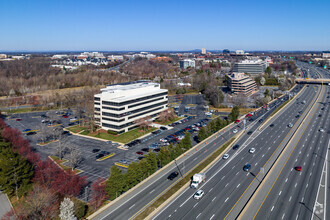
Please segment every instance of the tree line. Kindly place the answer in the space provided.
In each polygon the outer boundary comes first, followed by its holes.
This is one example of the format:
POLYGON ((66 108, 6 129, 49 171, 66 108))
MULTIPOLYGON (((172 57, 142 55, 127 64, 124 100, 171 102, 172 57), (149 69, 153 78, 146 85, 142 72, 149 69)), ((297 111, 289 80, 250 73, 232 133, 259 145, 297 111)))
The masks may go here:
POLYGON ((114 200, 123 193, 127 191, 151 175, 155 172, 160 168, 166 165, 179 156, 184 152, 190 149, 192 146, 190 133, 187 132, 182 140, 175 146, 171 143, 169 146, 165 146, 161 148, 159 153, 157 154, 151 151, 141 160, 138 162, 132 162, 128 167, 126 173, 123 173, 121 169, 114 165, 110 169, 111 174, 106 183, 106 189, 107 195, 110 200, 114 200))

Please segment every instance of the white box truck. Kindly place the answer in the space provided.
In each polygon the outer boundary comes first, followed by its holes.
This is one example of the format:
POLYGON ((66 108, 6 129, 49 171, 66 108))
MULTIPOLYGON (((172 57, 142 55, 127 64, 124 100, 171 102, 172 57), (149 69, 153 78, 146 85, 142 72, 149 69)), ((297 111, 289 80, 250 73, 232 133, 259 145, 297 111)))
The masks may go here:
POLYGON ((194 174, 190 187, 193 188, 197 189, 200 183, 205 181, 206 176, 205 173, 197 173, 199 174, 194 174))

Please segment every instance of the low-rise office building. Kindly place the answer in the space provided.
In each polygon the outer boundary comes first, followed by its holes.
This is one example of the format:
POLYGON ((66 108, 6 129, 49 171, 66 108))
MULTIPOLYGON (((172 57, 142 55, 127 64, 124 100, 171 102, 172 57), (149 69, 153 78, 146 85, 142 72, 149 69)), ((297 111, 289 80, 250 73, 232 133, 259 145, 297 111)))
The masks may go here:
POLYGON ((180 63, 180 68, 186 69, 186 68, 190 67, 195 68, 195 60, 189 59, 185 59, 183 60, 182 60, 178 63, 180 63))
POLYGON ((243 73, 236 73, 236 72, 229 75, 227 75, 227 85, 232 93, 235 94, 240 94, 247 95, 247 96, 252 94, 257 91, 257 86, 255 82, 248 76, 243 73))
POLYGON ((268 63, 260 59, 255 59, 251 60, 244 60, 238 63, 235 63, 233 68, 233 72, 240 72, 252 74, 263 74, 269 65, 268 63))
POLYGON ((107 130, 111 130, 118 133, 122 133, 137 127, 136 120, 148 116, 153 119, 157 117, 159 113, 168 108, 168 89, 160 89, 160 84, 149 81, 137 81, 133 82, 110 85, 103 89, 101 89, 101 93, 94 96, 95 120, 96 124, 107 130))

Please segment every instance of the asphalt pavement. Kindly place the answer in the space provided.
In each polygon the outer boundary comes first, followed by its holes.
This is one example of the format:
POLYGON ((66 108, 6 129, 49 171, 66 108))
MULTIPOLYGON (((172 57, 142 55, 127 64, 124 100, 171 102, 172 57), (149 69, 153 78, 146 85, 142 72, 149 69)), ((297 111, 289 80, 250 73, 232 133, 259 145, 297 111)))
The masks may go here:
POLYGON ((295 123, 297 120, 296 116, 299 110, 305 111, 307 105, 300 102, 305 99, 308 104, 315 95, 315 89, 309 86, 299 97, 300 101, 296 101, 275 120, 273 127, 265 127, 260 133, 257 131, 253 132, 251 137, 247 142, 239 143, 240 147, 237 153, 230 149, 227 153, 231 155, 229 161, 219 160, 217 164, 207 172, 208 180, 200 188, 205 191, 205 196, 199 201, 192 199, 195 190, 188 188, 165 208, 159 212, 155 219, 221 219, 225 218, 227 214, 236 203, 254 178, 259 172, 260 168, 265 164, 268 159, 290 130, 288 123, 295 123), (242 169, 247 162, 252 165, 250 172, 244 172, 242 169), (256 148, 256 152, 252 154, 247 151, 252 147, 256 148))

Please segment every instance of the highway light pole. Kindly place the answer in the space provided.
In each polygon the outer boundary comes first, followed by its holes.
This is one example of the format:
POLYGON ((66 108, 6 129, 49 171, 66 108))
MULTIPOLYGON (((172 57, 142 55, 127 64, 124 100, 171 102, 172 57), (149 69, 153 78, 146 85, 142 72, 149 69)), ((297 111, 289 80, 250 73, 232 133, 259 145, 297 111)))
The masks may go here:
POLYGON ((176 159, 174 159, 174 161, 177 167, 182 178, 183 178, 183 176, 179 167, 176 162, 176 159))

